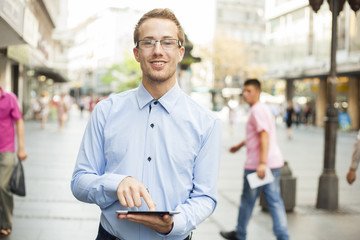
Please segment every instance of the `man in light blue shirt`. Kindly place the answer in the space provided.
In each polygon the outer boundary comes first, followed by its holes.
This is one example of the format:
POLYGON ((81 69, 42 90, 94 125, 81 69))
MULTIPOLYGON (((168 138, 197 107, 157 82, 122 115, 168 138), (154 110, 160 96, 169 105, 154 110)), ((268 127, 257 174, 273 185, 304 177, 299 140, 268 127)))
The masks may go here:
POLYGON ((166 239, 190 239, 191 231, 214 212, 217 201, 217 183, 221 144, 221 122, 214 114, 200 106, 180 89, 176 80, 176 69, 184 54, 184 32, 174 14, 169 9, 154 9, 143 16, 136 26, 134 33, 134 42, 136 46, 133 50, 135 58, 140 64, 143 74, 139 88, 114 95, 96 105, 86 129, 79 152, 71 184, 72 191, 75 197, 81 201, 98 204, 102 211, 97 240, 123 239, 127 240, 166 239), (161 211, 177 211, 181 213, 174 215, 165 214, 161 216, 142 214, 117 214, 116 210, 161 211))

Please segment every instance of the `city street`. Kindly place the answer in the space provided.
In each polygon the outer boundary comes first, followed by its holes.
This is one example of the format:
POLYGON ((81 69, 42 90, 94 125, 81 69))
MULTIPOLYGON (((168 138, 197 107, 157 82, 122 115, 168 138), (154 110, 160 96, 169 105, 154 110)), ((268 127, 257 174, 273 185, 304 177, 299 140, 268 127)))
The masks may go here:
MULTIPOLYGON (((77 153, 88 117, 88 112, 82 118, 77 110, 73 108, 67 126, 60 132, 56 120, 50 120, 45 129, 41 129, 40 122, 30 121, 25 121, 26 145, 28 153, 28 158, 24 163, 27 192, 26 198, 15 197, 15 205, 13 231, 8 240, 56 240, 71 239, 84 240, 95 239, 99 222, 100 211, 97 206, 80 202, 75 199, 70 190, 70 181, 77 153)), ((286 137, 286 127, 280 122, 277 127, 278 141, 284 156, 297 180, 296 193, 296 206, 293 212, 288 214, 289 233, 292 240, 358 240, 360 235, 360 178, 351 187, 347 183, 345 178, 350 162, 353 146, 356 136, 356 132, 338 132, 336 155, 336 169, 339 180, 339 210, 331 212, 315 208, 319 176, 321 175, 323 164, 324 134, 323 129, 303 126, 293 127, 293 138, 290 142, 286 137)), ((228 152, 230 146, 241 141, 245 135, 245 119, 240 112, 237 123, 232 130, 227 122, 227 113, 218 113, 223 120, 223 148, 219 182, 218 203, 215 213, 195 230, 193 240, 209 240, 222 239, 219 234, 220 230, 230 231, 235 227, 242 183, 243 167, 245 156, 245 148, 235 155, 228 152)), ((248 240, 274 240, 271 218, 268 213, 262 212, 258 204, 254 210, 248 229, 248 240)))

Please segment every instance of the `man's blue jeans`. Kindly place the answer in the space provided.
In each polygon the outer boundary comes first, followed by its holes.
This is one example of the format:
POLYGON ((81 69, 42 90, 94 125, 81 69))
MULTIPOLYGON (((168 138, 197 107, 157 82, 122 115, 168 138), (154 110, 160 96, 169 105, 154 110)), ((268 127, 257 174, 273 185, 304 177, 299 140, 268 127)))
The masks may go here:
POLYGON ((239 210, 238 220, 238 224, 236 228, 237 236, 238 240, 245 240, 247 232, 246 229, 250 219, 257 198, 261 189, 262 189, 267 205, 268 209, 273 221, 273 229, 274 233, 278 240, 288 240, 289 238, 287 230, 287 225, 286 214, 283 202, 281 196, 280 192, 279 177, 281 168, 271 170, 275 180, 271 183, 254 189, 251 189, 247 180, 247 175, 256 171, 252 170, 244 170, 244 183, 243 190, 241 198, 241 204, 239 210))

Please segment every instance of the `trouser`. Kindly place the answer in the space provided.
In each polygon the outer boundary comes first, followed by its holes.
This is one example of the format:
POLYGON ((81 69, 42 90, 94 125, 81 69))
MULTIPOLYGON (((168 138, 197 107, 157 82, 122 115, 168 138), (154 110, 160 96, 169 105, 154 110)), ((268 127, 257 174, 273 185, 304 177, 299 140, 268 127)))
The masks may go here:
POLYGON ((251 189, 246 176, 251 173, 256 172, 255 170, 244 170, 244 183, 243 190, 241 198, 241 204, 239 210, 238 220, 238 224, 236 228, 237 236, 239 240, 246 240, 247 231, 246 230, 257 198, 259 194, 260 188, 263 191, 265 199, 267 203, 268 209, 273 221, 273 230, 277 240, 289 240, 287 229, 287 225, 286 214, 283 202, 281 198, 279 180, 281 167, 276 169, 271 169, 272 173, 274 177, 274 181, 261 187, 251 189))
POLYGON ((0 229, 12 229, 12 217, 14 205, 13 196, 10 190, 10 180, 13 170, 15 166, 15 156, 14 152, 1 152, 0 155, 0 229))
MULTIPOLYGON (((103 228, 101 224, 100 224, 97 238, 95 239, 98 240, 120 240, 120 239, 114 236, 109 233, 103 228)), ((191 236, 192 234, 189 235, 189 236, 184 239, 185 240, 191 240, 191 236)))

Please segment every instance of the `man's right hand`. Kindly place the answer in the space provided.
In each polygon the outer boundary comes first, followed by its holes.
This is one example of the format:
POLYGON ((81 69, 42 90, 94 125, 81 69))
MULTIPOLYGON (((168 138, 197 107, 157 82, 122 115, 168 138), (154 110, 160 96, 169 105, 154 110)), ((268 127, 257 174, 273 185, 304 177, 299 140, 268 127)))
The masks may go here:
POLYGON ((19 148, 17 152, 17 156, 20 161, 24 161, 27 157, 27 153, 25 149, 23 148, 19 148))
POLYGON ((356 177, 356 174, 354 170, 350 169, 347 174, 346 178, 349 184, 351 184, 355 181, 356 177))
POLYGON ((125 207, 129 207, 131 208, 136 207, 140 207, 142 204, 141 196, 144 199, 150 211, 155 211, 155 207, 156 205, 153 201, 145 186, 139 181, 136 179, 132 177, 127 177, 122 180, 118 186, 117 191, 117 195, 121 205, 125 207))
POLYGON ((234 145, 236 146, 232 146, 229 151, 232 153, 233 153, 237 152, 240 148, 239 145, 234 145))

